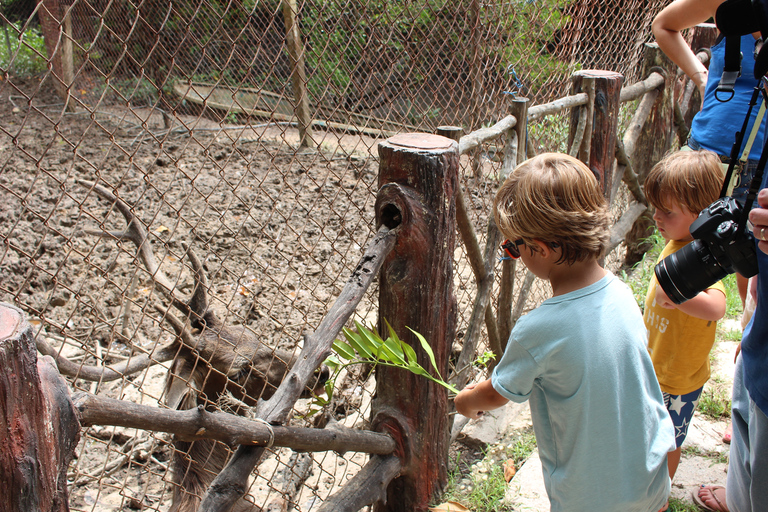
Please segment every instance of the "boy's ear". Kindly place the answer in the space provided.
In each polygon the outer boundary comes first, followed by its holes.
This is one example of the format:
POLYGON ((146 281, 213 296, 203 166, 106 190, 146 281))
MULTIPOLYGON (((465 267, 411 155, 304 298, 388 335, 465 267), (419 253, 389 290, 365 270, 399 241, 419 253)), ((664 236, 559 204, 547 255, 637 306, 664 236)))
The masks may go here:
POLYGON ((534 239, 532 243, 534 243, 537 247, 537 252, 541 254, 544 258, 548 258, 554 252, 550 245, 538 239, 534 239))

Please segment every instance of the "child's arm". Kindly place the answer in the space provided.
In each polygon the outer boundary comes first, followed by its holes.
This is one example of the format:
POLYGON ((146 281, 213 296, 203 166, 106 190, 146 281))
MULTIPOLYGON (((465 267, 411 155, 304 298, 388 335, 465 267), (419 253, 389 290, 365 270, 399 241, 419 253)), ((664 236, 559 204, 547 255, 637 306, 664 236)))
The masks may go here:
POLYGON ((660 286, 657 285, 655 299, 657 304, 664 308, 671 309, 677 309, 691 316, 710 321, 718 321, 724 317, 726 310, 726 298, 724 293, 717 289, 708 289, 701 292, 695 297, 686 301, 681 304, 674 304, 660 286))
POLYGON ((493 387, 490 378, 477 384, 471 384, 465 387, 454 399, 454 404, 458 413, 471 419, 476 419, 480 417, 483 411, 493 410, 506 404, 508 400, 498 393, 493 387))

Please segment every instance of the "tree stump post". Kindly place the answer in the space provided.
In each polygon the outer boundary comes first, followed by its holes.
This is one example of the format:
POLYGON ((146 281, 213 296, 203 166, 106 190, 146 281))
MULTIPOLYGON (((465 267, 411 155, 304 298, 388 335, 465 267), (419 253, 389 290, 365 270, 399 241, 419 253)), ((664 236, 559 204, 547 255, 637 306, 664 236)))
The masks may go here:
POLYGON ((568 143, 569 147, 578 145, 578 151, 572 151, 572 155, 583 161, 593 172, 599 181, 606 199, 610 200, 613 183, 613 173, 615 165, 615 145, 618 127, 618 116, 620 105, 620 94, 624 77, 620 73, 598 70, 582 70, 574 73, 572 77, 572 94, 586 92, 590 98, 587 104, 572 109, 568 143))
MULTIPOLYGON (((676 78, 677 66, 661 51, 656 43, 647 43, 645 47, 641 75, 646 77, 655 71, 661 73, 665 78, 664 85, 634 146, 634 151, 628 156, 631 161, 632 167, 638 177, 638 182, 642 184, 651 168, 670 150, 674 135, 674 85, 676 78)), ((637 219, 625 238, 627 249, 624 262, 624 267, 631 267, 640 261, 650 247, 645 240, 653 233, 654 223, 652 219, 653 212, 650 208, 637 219)))
MULTIPOLYGON (((695 54, 702 50, 709 50, 716 40, 719 32, 715 24, 711 23, 703 23, 695 26, 692 30, 691 41, 690 45, 695 54)), ((683 114, 686 125, 690 130, 692 120, 696 113, 700 112, 702 99, 699 94, 697 86, 693 85, 690 98, 687 98, 685 93, 679 102, 684 109, 683 114)), ((708 69, 710 63, 706 61, 705 65, 708 69)))
POLYGON ((46 356, 38 360, 36 345, 30 325, 26 322, 23 312, 10 304, 0 303, 0 481, 4 487, 0 495, 0 510, 57 512, 69 510, 66 471, 79 439, 80 427, 67 385, 58 372, 52 358, 46 356))
MULTIPOLYGON (((409 328, 424 336, 431 346, 437 367, 443 378, 447 378, 450 350, 456 330, 456 301, 453 293, 452 262, 455 245, 456 219, 454 196, 458 183, 459 156, 457 143, 445 137, 430 134, 413 133, 394 136, 379 144, 380 167, 379 190, 375 208, 377 225, 399 230, 396 245, 384 262, 380 272, 379 329, 383 337, 388 336, 385 320, 389 323, 400 338, 412 346, 422 367, 433 372, 429 357, 409 328)), ((376 378, 377 387, 372 409, 372 430, 390 433, 398 444, 397 454, 403 462, 403 469, 387 490, 387 502, 375 504, 375 511, 426 511, 430 500, 446 484, 449 441, 448 395, 445 388, 402 369, 378 366, 376 378)))

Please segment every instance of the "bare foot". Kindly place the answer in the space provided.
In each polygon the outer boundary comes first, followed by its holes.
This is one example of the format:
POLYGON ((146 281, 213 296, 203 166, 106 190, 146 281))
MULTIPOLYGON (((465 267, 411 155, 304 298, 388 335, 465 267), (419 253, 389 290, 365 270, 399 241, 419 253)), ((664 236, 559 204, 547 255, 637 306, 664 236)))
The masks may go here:
POLYGON ((725 487, 717 485, 703 486, 692 492, 692 497, 695 503, 706 510, 718 512, 729 512, 726 503, 726 492, 725 487))
POLYGON ((732 423, 729 421, 728 425, 724 433, 722 438, 722 442, 726 444, 730 444, 731 443, 732 431, 732 423))

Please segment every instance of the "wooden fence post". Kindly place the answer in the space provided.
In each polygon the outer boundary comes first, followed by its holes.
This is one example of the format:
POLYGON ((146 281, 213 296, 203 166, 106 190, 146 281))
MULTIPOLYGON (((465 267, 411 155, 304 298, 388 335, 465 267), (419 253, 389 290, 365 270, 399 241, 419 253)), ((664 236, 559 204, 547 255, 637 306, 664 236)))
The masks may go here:
POLYGON ((79 439, 80 425, 66 384, 59 374, 53 359, 47 356, 38 360, 36 346, 30 325, 26 322, 23 312, 10 304, 0 303, 0 478, 3 488, 0 492, 0 510, 57 512, 69 510, 66 471, 79 439))
POLYGON ((605 197, 610 200, 613 181, 613 173, 615 162, 615 144, 618 127, 618 116, 620 104, 620 94, 624 75, 610 71, 594 70, 582 70, 574 73, 572 77, 572 95, 584 92, 588 94, 589 100, 586 105, 576 107, 572 109, 568 146, 573 148, 571 154, 587 164, 599 180, 605 197))
MULTIPOLYGON (((641 185, 651 168, 670 150, 674 135, 674 88, 677 66, 665 56, 656 43, 646 43, 641 74, 646 77, 656 70, 665 77, 664 86, 655 102, 634 146, 633 150, 628 156, 641 185)), ((635 222, 625 239, 627 250, 624 262, 624 267, 630 267, 640 261, 650 245, 645 241, 653 232, 654 223, 652 219, 653 212, 647 210, 635 222)))
MULTIPOLYGON (((436 364, 443 378, 447 378, 450 350, 456 330, 456 301, 453 292, 452 265, 455 245, 456 219, 454 196, 458 181, 459 156, 457 143, 442 136, 418 133, 396 135, 378 145, 380 160, 379 191, 375 205, 377 227, 383 225, 399 231, 395 247, 386 258, 380 271, 379 328, 383 336, 387 336, 386 320, 402 339, 415 349, 419 365, 431 369, 430 359, 408 327, 423 335, 432 347, 436 364)), ((377 390, 372 406, 372 430, 389 433, 398 443, 398 454, 403 462, 403 469, 387 490, 388 502, 375 505, 375 511, 426 511, 430 500, 446 484, 449 441, 449 411, 447 389, 402 369, 379 366, 376 374, 377 390)))
MULTIPOLYGON (((517 119, 515 126, 507 135, 504 160, 502 166, 499 186, 509 176, 516 166, 526 160, 527 138, 527 124, 528 98, 514 98, 509 106, 508 113, 517 119), (507 148, 511 148, 513 141, 517 143, 515 153, 507 153, 507 148)), ((492 347, 497 358, 489 364, 489 371, 498 363, 506 347, 512 329, 517 319, 513 314, 512 308, 514 289, 514 282, 516 270, 516 260, 503 260, 498 301, 498 335, 499 341, 498 348, 492 347)), ((497 242, 500 242, 501 234, 494 222, 494 233, 497 242)), ((520 300, 523 300, 526 291, 521 288, 520 300)))

